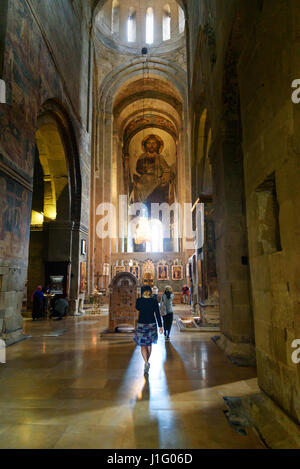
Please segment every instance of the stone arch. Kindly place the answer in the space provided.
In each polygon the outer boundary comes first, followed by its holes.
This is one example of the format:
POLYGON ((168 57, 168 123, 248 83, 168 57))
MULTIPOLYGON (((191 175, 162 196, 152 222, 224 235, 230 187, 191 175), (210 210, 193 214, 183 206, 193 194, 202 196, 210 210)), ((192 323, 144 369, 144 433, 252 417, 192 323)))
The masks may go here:
MULTIPOLYGON (((186 93, 185 82, 186 74, 177 66, 162 59, 152 58, 145 63, 145 61, 140 59, 135 60, 124 66, 123 65, 115 68, 104 80, 98 95, 98 102, 100 109, 111 109, 113 105, 113 101, 117 91, 122 85, 130 80, 134 80, 139 76, 143 77, 145 73, 150 74, 154 74, 168 80, 175 85, 178 91, 179 95, 183 97, 183 101, 187 104, 187 98, 186 93)), ((185 109, 188 107, 185 104, 185 109)))
POLYGON ((81 193, 82 185, 80 163, 80 159, 77 146, 75 132, 70 118, 64 107, 60 104, 58 100, 48 100, 42 105, 38 115, 37 128, 48 119, 52 119, 56 123, 57 127, 65 153, 68 171, 68 175, 70 186, 70 216, 73 221, 80 222, 81 216, 81 193))
POLYGON ((69 297, 76 298, 78 293, 78 278, 77 269, 79 254, 79 240, 78 242, 81 212, 81 182, 79 156, 77 149, 76 139, 71 120, 63 106, 56 100, 48 100, 43 104, 37 117, 36 130, 36 148, 34 166, 34 178, 31 229, 29 248, 28 277, 28 299, 30 303, 32 293, 37 284, 49 285, 51 275, 63 275, 63 293, 69 297), (74 269, 71 277, 71 264, 74 269))

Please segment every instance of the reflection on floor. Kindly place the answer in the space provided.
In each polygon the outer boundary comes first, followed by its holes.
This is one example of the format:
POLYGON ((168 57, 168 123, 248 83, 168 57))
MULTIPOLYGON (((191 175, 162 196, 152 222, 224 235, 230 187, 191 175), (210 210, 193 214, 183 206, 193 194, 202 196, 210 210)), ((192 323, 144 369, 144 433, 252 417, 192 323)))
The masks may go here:
POLYGON ((115 449, 170 448, 264 448, 256 435, 251 429, 246 436, 241 436, 230 427, 224 415, 223 396, 240 396, 257 392, 257 388, 254 369, 234 367, 210 339, 211 333, 180 333, 174 325, 171 343, 165 343, 162 336, 153 350, 149 380, 144 380, 142 359, 139 350, 132 341, 132 336, 111 338, 100 338, 100 332, 107 327, 107 316, 95 321, 95 316, 81 318, 69 318, 65 321, 25 322, 24 333, 33 337, 8 348, 6 365, 0 365, 0 448, 111 448, 115 449), (44 336, 63 329, 63 335, 44 336))

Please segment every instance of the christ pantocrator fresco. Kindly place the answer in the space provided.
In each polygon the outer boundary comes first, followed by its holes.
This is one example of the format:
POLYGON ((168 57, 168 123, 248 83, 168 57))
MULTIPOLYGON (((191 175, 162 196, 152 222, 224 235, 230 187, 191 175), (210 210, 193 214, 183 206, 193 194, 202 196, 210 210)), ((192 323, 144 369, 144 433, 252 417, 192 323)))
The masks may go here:
POLYGON ((135 173, 132 176, 132 183, 131 202, 133 203, 138 202, 143 203, 148 207, 148 211, 151 207, 151 203, 167 203, 172 204, 174 201, 174 182, 175 176, 165 159, 161 154, 164 146, 163 140, 158 135, 150 134, 142 141, 142 145, 144 152, 137 160, 135 173))

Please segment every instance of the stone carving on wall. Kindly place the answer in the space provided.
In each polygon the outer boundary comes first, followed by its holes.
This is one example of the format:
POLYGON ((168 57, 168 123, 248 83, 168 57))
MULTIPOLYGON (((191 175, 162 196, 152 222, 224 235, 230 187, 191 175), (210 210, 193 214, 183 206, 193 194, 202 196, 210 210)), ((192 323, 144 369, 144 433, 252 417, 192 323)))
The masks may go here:
POLYGON ((138 282, 135 276, 128 272, 120 272, 113 280, 110 285, 110 295, 109 318, 109 328, 110 332, 115 332, 117 327, 126 325, 136 329, 138 314, 135 308, 137 295, 138 282))

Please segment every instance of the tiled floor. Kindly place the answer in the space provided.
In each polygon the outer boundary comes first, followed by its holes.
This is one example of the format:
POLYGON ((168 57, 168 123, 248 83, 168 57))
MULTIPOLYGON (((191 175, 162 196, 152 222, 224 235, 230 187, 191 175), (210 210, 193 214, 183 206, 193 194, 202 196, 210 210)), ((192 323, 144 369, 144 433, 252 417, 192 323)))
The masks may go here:
POLYGON ((257 392, 255 369, 235 367, 211 341, 211 333, 179 333, 174 325, 171 343, 165 343, 162 336, 153 350, 149 380, 144 379, 142 358, 131 337, 101 337, 100 333, 107 325, 107 316, 100 319, 90 316, 56 322, 37 322, 25 321, 24 332, 33 337, 7 349, 7 364, 0 366, 0 448, 111 448, 115 449, 150 448, 179 449, 206 448, 264 448, 252 429, 247 436, 241 436, 230 427, 223 413, 225 407, 221 396, 239 396, 257 392), (64 334, 56 337, 45 337, 48 332, 65 329, 64 334))

